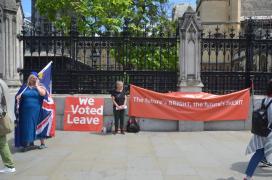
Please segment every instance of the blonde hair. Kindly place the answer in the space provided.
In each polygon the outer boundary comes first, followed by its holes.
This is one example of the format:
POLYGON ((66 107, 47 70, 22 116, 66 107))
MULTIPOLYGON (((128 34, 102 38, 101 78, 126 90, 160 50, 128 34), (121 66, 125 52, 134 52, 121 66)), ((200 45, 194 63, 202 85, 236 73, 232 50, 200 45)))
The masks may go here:
POLYGON ((29 75, 29 76, 27 80, 27 86, 31 85, 30 84, 30 79, 33 77, 38 78, 34 75, 33 74, 29 75))
POLYGON ((124 85, 123 81, 116 81, 115 86, 116 89, 117 87, 117 85, 121 85, 124 86, 124 85))

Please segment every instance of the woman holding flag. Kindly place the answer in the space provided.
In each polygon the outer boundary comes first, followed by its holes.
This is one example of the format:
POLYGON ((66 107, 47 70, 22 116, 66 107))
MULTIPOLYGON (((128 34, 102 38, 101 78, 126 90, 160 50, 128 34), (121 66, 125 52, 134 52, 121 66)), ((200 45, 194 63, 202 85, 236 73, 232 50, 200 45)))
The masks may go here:
POLYGON ((35 139, 40 139, 41 143, 40 149, 46 148, 44 141, 45 138, 52 137, 55 135, 56 117, 55 115, 56 107, 52 97, 51 96, 51 92, 52 78, 51 74, 52 64, 51 60, 39 73, 33 72, 31 73, 26 84, 25 84, 20 88, 15 97, 16 102, 15 105, 16 122, 17 126, 15 128, 15 147, 23 147, 23 151, 31 150, 31 149, 35 148, 34 143, 35 139))
MULTIPOLYGON (((17 131, 15 139, 17 140, 15 144, 16 144, 17 147, 23 146, 23 151, 31 150, 34 146, 34 142, 36 138, 36 129, 37 125, 40 115, 42 105, 44 96, 46 95, 46 89, 39 82, 38 73, 34 72, 32 72, 28 78, 26 85, 23 85, 19 91, 16 96, 17 105, 16 109, 18 118, 19 116, 19 120, 17 123, 17 131)), ((45 147, 44 143, 45 142, 41 141, 41 147, 45 147)))

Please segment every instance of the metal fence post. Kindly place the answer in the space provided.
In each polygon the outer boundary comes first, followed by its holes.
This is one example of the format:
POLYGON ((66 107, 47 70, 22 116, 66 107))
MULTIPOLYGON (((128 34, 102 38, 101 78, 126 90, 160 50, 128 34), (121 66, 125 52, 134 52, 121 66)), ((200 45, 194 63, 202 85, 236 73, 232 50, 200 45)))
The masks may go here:
POLYGON ((70 57, 72 61, 72 63, 70 68, 71 74, 70 72, 71 77, 70 80, 72 88, 71 91, 72 94, 77 93, 75 92, 79 93, 79 84, 77 74, 75 73, 78 69, 76 61, 77 61, 76 52, 76 45, 77 41, 76 40, 78 35, 77 28, 77 18, 73 15, 71 18, 71 23, 70 40, 70 57))
POLYGON ((245 83, 245 87, 247 88, 251 86, 251 72, 253 69, 253 59, 254 51, 253 53, 254 42, 255 36, 253 30, 253 25, 254 21, 252 19, 248 19, 247 21, 246 34, 246 43, 247 41, 246 50, 246 64, 245 83))

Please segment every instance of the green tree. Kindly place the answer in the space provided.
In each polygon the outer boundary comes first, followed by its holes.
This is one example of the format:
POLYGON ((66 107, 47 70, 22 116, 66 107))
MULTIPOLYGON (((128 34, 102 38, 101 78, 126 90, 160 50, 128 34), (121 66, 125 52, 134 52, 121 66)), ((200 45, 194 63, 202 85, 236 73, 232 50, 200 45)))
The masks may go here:
POLYGON ((76 17, 78 27, 77 27, 80 32, 86 32, 90 31, 93 32, 97 32, 103 29, 117 31, 119 30, 123 23, 123 18, 127 16, 130 12, 131 0, 56 0, 36 0, 36 6, 40 13, 42 15, 48 18, 52 22, 54 23, 57 28, 61 28, 67 31, 69 31, 71 23, 71 17, 76 17))
POLYGON ((80 32, 93 32, 98 33, 102 31, 121 32, 123 27, 125 26, 125 20, 128 20, 128 31, 133 34, 146 32, 149 33, 157 34, 161 31, 167 32, 173 32, 175 29, 175 23, 168 19, 167 10, 169 10, 168 1, 166 0, 56 0, 36 0, 36 6, 40 13, 54 23, 57 28, 62 28, 68 32, 70 30, 71 22, 71 17, 76 17, 77 21, 77 27, 80 32))
POLYGON ((168 3, 168 0, 134 0, 131 6, 131 11, 129 11, 129 16, 128 18, 130 19, 129 26, 129 32, 133 34, 141 33, 145 33, 144 32, 148 34, 159 35, 159 33, 168 33, 172 34, 175 30, 175 23, 170 20, 167 13, 170 9, 170 7, 168 3))

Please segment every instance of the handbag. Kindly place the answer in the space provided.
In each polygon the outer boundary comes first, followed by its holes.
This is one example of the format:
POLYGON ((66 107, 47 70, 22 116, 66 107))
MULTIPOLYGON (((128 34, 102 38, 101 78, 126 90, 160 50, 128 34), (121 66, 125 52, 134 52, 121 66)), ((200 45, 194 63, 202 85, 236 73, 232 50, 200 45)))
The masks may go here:
POLYGON ((1 111, 0 118, 0 136, 2 136, 12 132, 13 126, 13 124, 10 117, 9 116, 7 112, 7 108, 6 99, 4 95, 4 91, 2 86, 0 85, 2 91, 1 95, 2 94, 0 98, 1 102, 0 102, 2 107, 1 106, 0 108, 2 108, 2 113, 1 111))
POLYGON ((1 136, 11 133, 13 128, 13 124, 11 120, 11 119, 7 113, 3 113, 1 117, 0 118, 0 136, 1 136))

